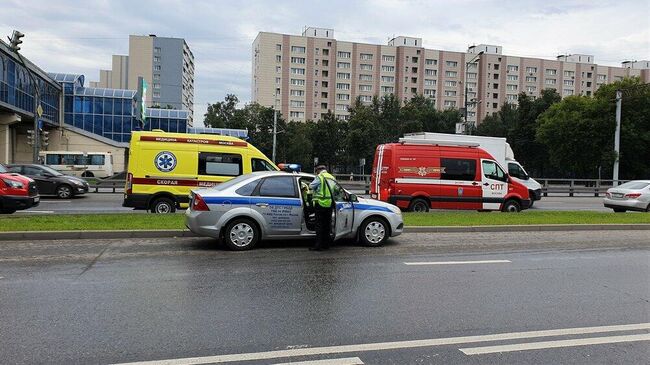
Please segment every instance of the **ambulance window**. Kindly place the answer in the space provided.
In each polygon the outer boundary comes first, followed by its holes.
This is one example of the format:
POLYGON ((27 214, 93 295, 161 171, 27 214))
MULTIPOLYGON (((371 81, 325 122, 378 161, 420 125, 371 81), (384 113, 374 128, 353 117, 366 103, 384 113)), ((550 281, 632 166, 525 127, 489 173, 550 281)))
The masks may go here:
POLYGON ((503 181, 507 180, 505 172, 501 168, 496 162, 487 160, 482 161, 483 172, 484 176, 488 178, 503 181))
POLYGON ((472 159, 463 159, 441 158, 441 180, 448 180, 474 181, 476 174, 476 161, 472 159))
POLYGON ((252 170, 253 172, 260 171, 277 171, 277 170, 273 165, 266 161, 261 159, 253 158, 251 160, 252 170))
POLYGON ((215 153, 199 152, 199 164, 198 169, 199 175, 235 176, 241 175, 242 171, 242 157, 238 154, 215 153))
POLYGON ((286 197, 297 198, 298 196, 295 186, 294 178, 290 176, 284 177, 272 177, 264 179, 261 183, 258 191, 260 196, 281 197, 286 197))

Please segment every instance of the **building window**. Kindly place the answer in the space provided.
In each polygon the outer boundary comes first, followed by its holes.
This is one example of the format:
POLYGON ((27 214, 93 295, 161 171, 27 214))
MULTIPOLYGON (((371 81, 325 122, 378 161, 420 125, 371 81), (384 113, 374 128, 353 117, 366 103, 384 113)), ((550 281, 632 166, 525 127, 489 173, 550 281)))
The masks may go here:
POLYGON ((323 78, 327 78, 329 76, 329 72, 325 70, 324 69, 321 73, 321 74, 323 78))
POLYGON ((518 85, 513 85, 509 84, 508 86, 507 84, 507 90, 510 91, 517 91, 518 89, 518 85))
POLYGON ((507 100, 511 102, 519 100, 518 99, 518 95, 516 94, 507 94, 507 100))
POLYGON ((477 73, 467 73, 467 79, 476 79, 477 77, 477 73))
POLYGON ((161 65, 154 65, 153 67, 154 71, 161 71, 161 65))
POLYGON ((362 74, 359 75, 359 80, 362 81, 372 81, 373 79, 372 75, 362 74))
POLYGON ((457 72, 455 71, 446 71, 445 74, 446 77, 457 77, 457 72))
POLYGON ((507 67, 507 71, 510 72, 517 72, 518 70, 518 66, 516 65, 508 65, 507 67))
POLYGON ((161 88, 161 84, 159 83, 154 83, 153 86, 154 89, 159 89, 161 88))
POLYGON ((291 68, 291 74, 300 75, 305 75, 305 69, 303 68, 291 68))
POLYGON ((342 51, 338 51, 337 53, 337 57, 340 58, 351 58, 351 52, 342 51))
POLYGON ((348 106, 345 104, 336 104, 336 110, 339 111, 348 111, 348 106))
POLYGON ((349 73, 339 73, 341 72, 337 73, 337 79, 351 79, 351 74, 349 73))
POLYGON ((360 59, 363 60, 371 60, 373 59, 373 55, 372 54, 362 53, 360 55, 360 59))
POLYGON ((341 68, 346 69, 351 67, 351 64, 348 62, 337 62, 337 68, 341 68))
POLYGON ((154 62, 161 62, 161 57, 159 56, 154 56, 153 59, 154 62))
POLYGON ((445 92, 444 90, 444 95, 447 96, 457 96, 457 92, 456 91, 446 90, 445 92))
POLYGON ((382 82, 390 83, 394 83, 395 78, 392 76, 382 76, 381 79, 382 82))
POLYGON ((446 61, 446 66, 449 67, 456 67, 458 66, 458 62, 456 61, 446 61))
POLYGON ((553 76, 557 74, 557 70, 555 69, 546 69, 546 75, 548 75, 553 76))
MULTIPOLYGON (((329 49, 323 49, 322 51, 322 55, 324 56, 328 56, 329 54, 329 49)), ((328 42, 328 46, 331 46, 331 42, 328 42)))
POLYGON ((161 47, 154 47, 154 53, 158 53, 158 54, 162 52, 161 47))
POLYGON ((305 106, 305 102, 300 100, 291 100, 290 103, 290 107, 298 108, 302 108, 305 106))
POLYGON ((276 73, 281 73, 281 66, 276 66, 276 73))
POLYGON ((274 56, 276 57, 276 62, 278 63, 282 62, 282 57, 283 56, 279 55, 274 56))
POLYGON ((476 82, 467 82, 466 85, 470 90, 474 88, 476 88, 477 85, 476 82))
POLYGON ((305 64, 305 58, 301 57, 291 57, 291 63, 301 64, 305 64))
POLYGON ((564 71, 564 77, 573 77, 575 76, 575 72, 573 71, 564 71))
POLYGON ((304 90, 290 90, 290 95, 293 96, 297 96, 301 97, 304 96, 305 92, 304 90))
POLYGON ((160 74, 153 74, 153 80, 156 81, 160 80, 161 76, 160 74))
POLYGON ((361 70, 366 71, 372 71, 373 69, 373 65, 371 64, 361 64, 360 67, 361 70))
POLYGON ((303 79, 291 79, 291 85, 304 86, 305 84, 305 80, 303 79))
POLYGON ((372 96, 368 95, 362 95, 359 97, 361 102, 371 102, 372 100, 372 96))
POLYGON ((382 55, 382 61, 387 62, 394 62, 395 60, 395 56, 389 55, 382 55))
POLYGON ((574 80, 565 80, 564 79, 563 84, 566 86, 574 86, 574 80))
POLYGON ((427 86, 435 86, 436 84, 436 80, 430 79, 425 79, 424 81, 424 85, 427 86))
POLYGON ((348 101, 350 100, 350 95, 348 94, 336 94, 337 98, 337 100, 348 101))
POLYGON ((534 76, 527 76, 526 78, 526 82, 536 82, 536 77, 534 76))
POLYGON ((456 81, 445 81, 444 86, 449 87, 456 87, 457 83, 456 81))
POLYGON ((336 89, 341 90, 350 90, 350 84, 346 83, 336 83, 336 89))
POLYGON ((566 96, 572 95, 574 94, 574 90, 570 89, 563 89, 563 95, 566 96))
POLYGON ((449 108, 450 107, 455 107, 456 105, 456 101, 446 100, 444 102, 444 106, 449 108))
POLYGON ((306 113, 302 112, 290 111, 290 118, 304 118, 305 114, 306 113))
POLYGON ((555 85, 556 83, 556 79, 546 79, 545 82, 546 85, 555 85))
POLYGON ((282 45, 280 44, 276 44, 276 51, 281 51, 282 49, 282 45))
POLYGON ((499 78, 499 74, 495 74, 497 73, 493 74, 493 78, 494 80, 498 80, 499 78))
POLYGON ((435 97, 436 90, 430 89, 424 89, 424 95, 428 97, 435 97))
POLYGON ((359 85, 359 91, 364 92, 371 92, 372 90, 372 85, 359 85))
POLYGON ((437 76, 437 70, 431 69, 425 69, 425 75, 428 76, 437 76))
POLYGON ((537 72, 537 68, 535 67, 527 67, 526 70, 527 73, 535 73, 537 72))
POLYGON ((599 74, 598 77, 598 81, 606 81, 606 75, 602 74, 599 74))
POLYGON ((328 67, 329 65, 329 61, 327 60, 322 60, 321 64, 322 64, 323 67, 328 67))
POLYGON ((160 96, 160 92, 156 91, 153 92, 153 97, 155 98, 159 98, 160 96))
POLYGON ((393 93, 394 91, 394 87, 384 86, 382 86, 381 89, 381 93, 393 93))
POLYGON ((507 81, 518 81, 518 75, 507 75, 507 81))
POLYGON ((433 59, 426 59, 425 61, 425 65, 437 65, 437 60, 433 59))
POLYGON ((391 66, 383 65, 382 68, 382 72, 394 72, 395 70, 395 66, 391 66))
POLYGON ((527 92, 531 92, 531 93, 536 91, 536 86, 526 86, 526 90, 527 92))
POLYGON ((306 49, 305 47, 301 46, 291 46, 291 52, 296 53, 305 53, 306 49))

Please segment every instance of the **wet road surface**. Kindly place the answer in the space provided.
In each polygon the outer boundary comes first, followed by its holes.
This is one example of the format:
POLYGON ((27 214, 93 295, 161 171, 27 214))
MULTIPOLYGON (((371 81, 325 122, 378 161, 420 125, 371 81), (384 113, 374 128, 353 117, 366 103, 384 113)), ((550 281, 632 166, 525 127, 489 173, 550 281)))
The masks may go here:
POLYGON ((0 363, 103 364, 178 359, 174 364, 209 363, 275 364, 336 359, 322 364, 451 364, 646 363, 650 355, 650 244, 647 231, 409 234, 392 239, 386 247, 372 249, 344 243, 326 252, 307 252, 308 242, 265 242, 260 249, 248 252, 230 252, 210 239, 89 240, 0 243, 0 363))

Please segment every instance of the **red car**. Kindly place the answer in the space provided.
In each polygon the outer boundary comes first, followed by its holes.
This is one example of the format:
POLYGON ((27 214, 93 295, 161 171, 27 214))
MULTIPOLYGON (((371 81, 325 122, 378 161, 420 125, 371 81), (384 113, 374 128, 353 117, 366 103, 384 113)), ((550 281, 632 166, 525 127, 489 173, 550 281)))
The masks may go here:
POLYGON ((388 202, 406 210, 424 213, 430 209, 454 209, 486 211, 491 210, 499 210, 507 212, 518 212, 530 206, 530 199, 527 187, 511 178, 489 153, 474 144, 427 140, 400 139, 400 143, 390 143, 377 146, 371 177, 371 198, 388 202))
POLYGON ((9 172, 4 166, 0 164, 0 214, 9 214, 13 213, 17 210, 27 209, 38 205, 40 201, 40 197, 34 180, 21 175, 9 172))

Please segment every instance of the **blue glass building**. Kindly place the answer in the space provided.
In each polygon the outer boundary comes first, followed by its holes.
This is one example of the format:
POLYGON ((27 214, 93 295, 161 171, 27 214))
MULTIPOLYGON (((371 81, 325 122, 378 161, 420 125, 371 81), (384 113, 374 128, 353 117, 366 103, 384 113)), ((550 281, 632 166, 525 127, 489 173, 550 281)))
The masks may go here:
POLYGON ((129 143, 132 130, 142 130, 161 129, 168 132, 178 132, 185 133, 187 129, 188 112, 183 110, 163 109, 146 109, 146 120, 144 124, 136 117, 136 103, 138 103, 136 91, 130 90, 84 87, 84 75, 56 73, 50 73, 51 77, 63 86, 64 100, 64 123, 77 128, 112 140, 116 142, 129 143))

